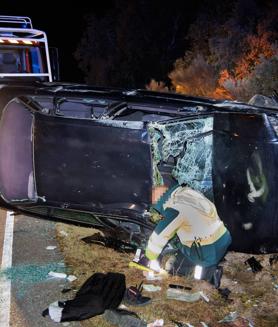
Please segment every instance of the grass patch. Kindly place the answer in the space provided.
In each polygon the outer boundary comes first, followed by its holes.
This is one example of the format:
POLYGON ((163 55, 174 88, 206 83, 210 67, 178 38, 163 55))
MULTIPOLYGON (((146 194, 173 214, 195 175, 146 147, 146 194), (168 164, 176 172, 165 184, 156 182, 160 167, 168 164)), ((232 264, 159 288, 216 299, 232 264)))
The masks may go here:
MULTIPOLYGON (((136 312, 140 317, 148 322, 163 318, 166 326, 174 326, 172 320, 187 322, 195 326, 200 326, 201 320, 210 326, 222 326, 217 322, 231 311, 237 311, 240 316, 252 320, 256 326, 278 327, 278 315, 276 314, 278 301, 278 290, 274 290, 273 283, 278 283, 277 271, 267 264, 267 256, 257 257, 262 260, 264 270, 254 275, 243 262, 251 255, 233 253, 229 252, 224 263, 224 272, 221 287, 228 287, 232 292, 230 296, 232 302, 224 300, 212 286, 203 281, 196 281, 184 277, 170 276, 161 281, 152 282, 144 281, 146 283, 150 283, 162 286, 162 291, 152 293, 144 292, 144 295, 152 297, 152 303, 144 307, 129 306, 130 310, 136 312), (208 304, 202 300, 192 303, 166 299, 166 291, 169 283, 175 283, 192 287, 192 292, 203 290, 210 300, 208 304)), ((120 253, 112 249, 98 245, 84 243, 81 239, 99 231, 89 228, 85 228, 62 224, 57 224, 56 227, 58 240, 67 266, 78 279, 72 284, 77 290, 93 274, 97 272, 119 272, 125 274, 127 286, 139 284, 144 278, 141 271, 134 269, 128 268, 128 264, 133 258, 135 254, 125 253, 120 253)), ((82 322, 83 327, 105 327, 112 326, 99 316, 82 322)), ((74 291, 71 296, 74 297, 74 291)))

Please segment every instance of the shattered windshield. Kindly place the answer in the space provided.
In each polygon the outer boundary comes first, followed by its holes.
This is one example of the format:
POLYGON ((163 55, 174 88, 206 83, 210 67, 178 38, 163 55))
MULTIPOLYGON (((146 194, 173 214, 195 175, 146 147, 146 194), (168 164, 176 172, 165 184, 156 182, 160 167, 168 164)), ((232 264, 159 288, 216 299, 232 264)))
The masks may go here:
POLYGON ((184 121, 153 122, 149 124, 149 132, 151 140, 153 159, 153 184, 156 186, 164 184, 165 168, 171 166, 171 176, 178 181, 179 184, 187 184, 191 187, 202 192, 211 198, 212 188, 212 143, 213 117, 204 117, 202 118, 192 119, 184 121))

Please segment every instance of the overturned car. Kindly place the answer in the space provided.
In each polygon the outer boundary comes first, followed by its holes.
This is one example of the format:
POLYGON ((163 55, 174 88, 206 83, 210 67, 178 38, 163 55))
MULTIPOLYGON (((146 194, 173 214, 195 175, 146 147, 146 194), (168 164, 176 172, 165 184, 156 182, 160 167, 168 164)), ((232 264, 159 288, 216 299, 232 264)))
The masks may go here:
POLYGON ((168 93, 158 93, 140 90, 131 91, 89 87, 80 85, 46 83, 17 88, 7 87, 0 90, 13 97, 2 109, 0 128, 0 205, 18 212, 48 218, 64 220, 117 231, 117 235, 122 235, 137 243, 144 242, 154 227, 150 213, 152 187, 159 185, 187 184, 203 193, 215 203, 220 216, 232 234, 234 250, 253 253, 278 252, 278 175, 275 170, 278 165, 278 111, 274 108, 265 108, 242 103, 189 97, 168 93))

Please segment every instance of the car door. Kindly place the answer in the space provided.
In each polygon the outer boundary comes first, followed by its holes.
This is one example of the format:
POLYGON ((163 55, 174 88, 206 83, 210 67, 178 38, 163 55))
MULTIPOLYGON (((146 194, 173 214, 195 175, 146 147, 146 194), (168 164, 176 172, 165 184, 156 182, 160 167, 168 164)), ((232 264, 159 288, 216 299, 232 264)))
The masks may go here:
POLYGON ((34 127, 34 148, 35 174, 38 195, 45 198, 45 204, 58 206, 66 208, 98 212, 128 213, 133 212, 141 214, 150 206, 152 180, 151 153, 147 130, 143 122, 130 122, 106 120, 98 120, 78 119, 44 115, 36 112, 34 127))

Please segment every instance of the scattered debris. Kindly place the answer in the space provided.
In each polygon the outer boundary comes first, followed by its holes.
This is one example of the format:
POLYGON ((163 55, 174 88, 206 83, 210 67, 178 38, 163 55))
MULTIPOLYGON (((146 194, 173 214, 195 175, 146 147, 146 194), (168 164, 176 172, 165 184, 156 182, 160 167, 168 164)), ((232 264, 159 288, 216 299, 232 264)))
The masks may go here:
POLYGON ((72 289, 73 288, 66 288, 62 289, 61 293, 65 294, 66 293, 70 292, 72 289))
POLYGON ((253 273, 256 273, 262 270, 263 268, 264 267, 260 264, 259 260, 258 262, 254 256, 251 257, 244 262, 245 264, 249 264, 251 268, 253 273))
MULTIPOLYGON (((71 287, 78 290, 82 283, 83 277, 91 274, 91 262, 96 262, 101 271, 109 271, 111 267, 111 260, 113 260, 113 271, 125 272, 128 279, 128 286, 139 284, 142 279, 144 284, 151 284, 161 286, 163 290, 153 293, 148 293, 144 289, 142 295, 152 297, 152 304, 142 307, 128 306, 138 313, 141 318, 147 318, 146 324, 154 321, 159 318, 164 318, 164 326, 174 326, 170 319, 190 323, 196 327, 203 327, 200 322, 204 322, 209 326, 251 327, 241 317, 252 320, 256 327, 263 326, 277 326, 278 317, 277 312, 278 289, 274 289, 278 282, 275 259, 271 267, 268 259, 277 253, 257 255, 234 252, 230 251, 227 255, 225 263, 223 264, 225 272, 222 279, 221 289, 227 288, 231 291, 226 302, 217 291, 207 281, 196 281, 192 278, 187 278, 169 275, 161 280, 149 281, 143 276, 141 271, 128 269, 128 262, 133 258, 134 254, 124 256, 120 253, 100 246, 95 246, 97 251, 88 251, 88 247, 80 238, 93 234, 91 230, 75 227, 74 234, 71 227, 61 225, 60 230, 69 231, 69 238, 59 238, 60 243, 66 254, 65 261, 70 263, 71 273, 79 277, 72 287, 72 283, 62 287, 71 287), (210 302, 206 303, 201 297, 199 301, 190 303, 167 299, 166 292, 170 284, 188 287, 192 286, 192 290, 186 290, 189 294, 202 290, 209 298, 210 302), (256 274, 245 271, 248 266, 243 263, 253 255, 264 267, 261 272, 256 274), (237 310, 239 317, 234 322, 226 323, 218 323, 229 313, 237 310), (82 253, 87 253, 81 258, 82 253)), ((101 317, 92 319, 91 325, 101 326, 101 317)), ((74 296, 77 292, 73 290, 67 296, 74 296)), ((163 266, 170 253, 162 259, 163 266)), ((66 270, 59 270, 55 267, 54 271, 66 272, 66 270)), ((65 283, 62 279, 60 284, 65 283)), ((60 294, 62 300, 64 295, 60 294)), ((106 322, 105 326, 110 324, 106 322)))
POLYGON ((219 287, 218 292, 221 296, 223 299, 228 300, 230 293, 231 295, 231 290, 230 292, 229 288, 220 288, 219 287))
POLYGON ((162 280, 163 278, 163 276, 158 274, 153 274, 155 273, 151 271, 151 272, 144 271, 143 274, 148 281, 162 280))
POLYGON ((155 321, 154 322, 147 325, 147 327, 160 327, 164 326, 164 321, 163 319, 159 319, 155 321))
POLYGON ((203 327, 208 327, 208 325, 204 322, 201 321, 200 323, 202 326, 203 327))
POLYGON ((64 273, 57 272, 51 271, 47 274, 51 277, 64 279, 67 278, 67 275, 64 273))
POLYGON ((233 312, 231 312, 221 320, 218 322, 221 323, 232 322, 236 320, 239 316, 237 312, 235 311, 233 312))
POLYGON ((177 321, 172 320, 172 321, 175 325, 175 327, 195 327, 189 323, 185 323, 177 321))
POLYGON ((168 287, 170 288, 179 289, 188 290, 192 290, 192 289, 191 287, 175 284, 169 284, 168 287))
POLYGON ((205 295, 203 291, 201 291, 199 292, 201 297, 205 302, 209 302, 209 299, 206 294, 205 295))
POLYGON ((119 309, 128 310, 128 307, 123 304, 120 304, 118 308, 119 309))
POLYGON ((69 236, 68 235, 68 233, 66 231, 62 230, 58 233, 61 233, 59 234, 65 237, 69 236))
POLYGON ((111 248, 119 252, 134 252, 136 249, 136 247, 128 242, 126 242, 110 236, 104 236, 99 233, 98 233, 93 234, 93 235, 85 237, 81 239, 84 242, 88 244, 96 244, 111 248))
POLYGON ((168 288, 167 291, 167 298, 181 301, 190 302, 195 302, 199 300, 202 298, 207 302, 209 302, 209 300, 207 296, 201 291, 193 293, 189 293, 182 290, 170 288, 168 288))
POLYGON ((160 291, 162 289, 160 288, 162 287, 151 284, 143 284, 143 288, 145 291, 152 292, 160 291))
POLYGON ((175 327, 183 327, 186 325, 183 323, 178 321, 172 320, 172 323, 176 324, 175 325, 175 327))
POLYGON ((46 250, 53 250, 57 248, 57 246, 48 246, 47 245, 46 250))
POLYGON ((76 276, 72 275, 68 275, 67 278, 68 281, 71 282, 75 281, 77 278, 76 276))
POLYGON ((42 263, 38 264, 30 264, 24 265, 26 264, 15 265, 9 268, 4 270, 0 270, 0 279, 3 275, 3 277, 8 279, 17 284, 17 289, 16 294, 17 298, 24 298, 29 291, 31 286, 34 285, 39 284, 49 279, 49 274, 48 276, 49 271, 55 271, 64 272, 65 268, 56 262, 45 264, 42 263))
POLYGON ((270 257, 269 260, 270 265, 272 266, 277 263, 278 263, 278 255, 274 255, 270 257))

